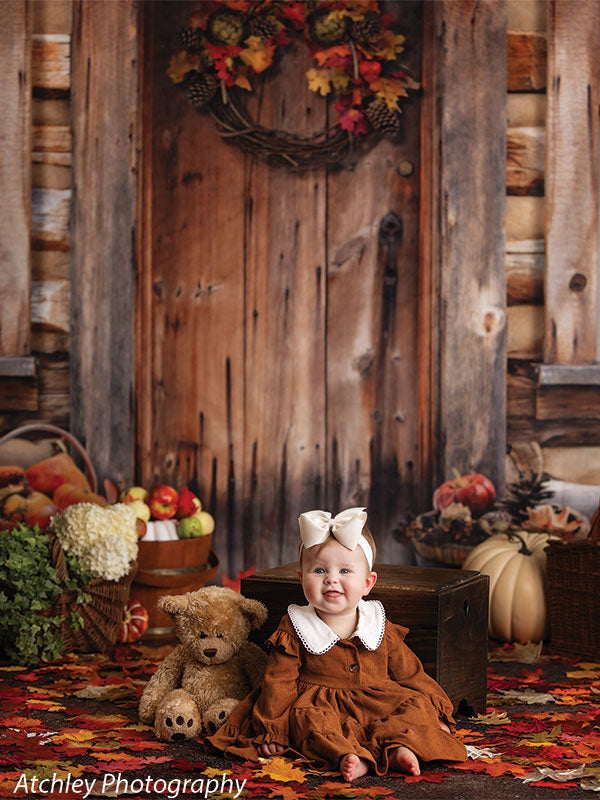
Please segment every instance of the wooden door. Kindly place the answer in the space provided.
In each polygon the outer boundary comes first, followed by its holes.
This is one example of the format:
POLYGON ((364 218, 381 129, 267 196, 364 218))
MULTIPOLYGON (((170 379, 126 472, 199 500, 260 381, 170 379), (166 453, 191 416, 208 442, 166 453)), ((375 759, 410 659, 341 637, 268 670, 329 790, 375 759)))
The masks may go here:
MULTIPOLYGON (((366 505, 381 561, 399 564, 408 556, 393 534, 403 513, 423 503, 417 479, 431 453, 419 451, 419 374, 429 366, 419 365, 419 212, 420 102, 417 95, 406 107, 400 139, 361 142, 349 166, 342 170, 323 169, 300 173, 269 166, 220 138, 210 114, 196 112, 165 75, 170 55, 177 50, 176 31, 185 23, 195 4, 163 1, 144 4, 142 225, 137 336, 138 480, 147 486, 159 481, 194 487, 216 520, 215 547, 226 575, 254 565, 264 569, 296 558, 298 514, 319 507, 336 513, 347 506, 366 505)), ((249 111, 262 125, 307 134, 321 130, 335 112, 305 84, 310 57, 300 42, 249 101, 249 111)), ((407 39, 406 62, 413 76, 419 80, 421 49, 421 3, 389 3, 407 39)))

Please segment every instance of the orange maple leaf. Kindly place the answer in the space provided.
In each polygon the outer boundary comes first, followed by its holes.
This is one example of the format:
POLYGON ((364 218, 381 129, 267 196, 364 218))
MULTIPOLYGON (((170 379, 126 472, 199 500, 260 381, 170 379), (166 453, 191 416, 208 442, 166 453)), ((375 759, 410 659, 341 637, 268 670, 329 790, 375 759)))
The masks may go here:
POLYGON ((278 756, 263 762, 261 758, 262 768, 255 774, 258 776, 270 778, 271 780, 285 782, 290 781, 304 783, 306 779, 306 773, 301 769, 294 766, 292 761, 278 756))

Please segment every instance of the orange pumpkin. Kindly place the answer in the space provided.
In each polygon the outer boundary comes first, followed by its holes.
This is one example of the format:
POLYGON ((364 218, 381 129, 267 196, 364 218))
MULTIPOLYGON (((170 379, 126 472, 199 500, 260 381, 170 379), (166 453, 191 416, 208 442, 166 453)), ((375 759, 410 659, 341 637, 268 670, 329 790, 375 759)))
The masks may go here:
POLYGON ((100 495, 92 492, 88 489, 69 483, 63 483, 54 491, 52 499, 54 504, 62 511, 69 506, 82 502, 94 503, 104 507, 108 501, 100 495))
POLYGON ((23 522, 31 526, 37 524, 41 530, 45 530, 49 525, 51 517, 59 511, 49 496, 37 491, 31 491, 26 487, 20 491, 10 494, 4 498, 1 507, 1 513, 3 517, 14 523, 23 522))
POLYGON ((8 485, 17 484, 21 482, 24 472, 20 466, 0 466, 0 488, 8 486, 8 485))
POLYGON ((91 490, 91 486, 83 472, 79 470, 72 458, 66 453, 60 453, 56 455, 38 462, 30 467, 25 472, 25 476, 30 487, 35 490, 50 495, 62 484, 67 483, 86 489, 91 490))

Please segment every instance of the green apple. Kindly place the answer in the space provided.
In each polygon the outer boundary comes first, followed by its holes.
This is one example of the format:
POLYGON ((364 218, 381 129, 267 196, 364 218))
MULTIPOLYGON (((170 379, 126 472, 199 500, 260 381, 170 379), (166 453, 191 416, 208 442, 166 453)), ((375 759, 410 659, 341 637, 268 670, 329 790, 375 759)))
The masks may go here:
POLYGON ((204 511, 196 511, 192 517, 200 521, 202 527, 202 531, 201 535, 207 535, 211 534, 214 530, 215 526, 215 522, 213 517, 208 512, 204 511))
POLYGON ((127 503, 134 511, 137 518, 143 520, 144 522, 148 522, 151 516, 151 512, 149 506, 144 502, 140 499, 134 499, 127 503))
POLYGON ((202 525, 200 520, 196 516, 191 516, 180 520, 177 524, 177 534, 180 539, 187 539, 202 536, 202 525))
POLYGON ((136 500, 140 500, 145 503, 147 501, 149 494, 147 490, 139 486, 133 486, 122 492, 119 498, 120 502, 124 503, 128 503, 136 500))

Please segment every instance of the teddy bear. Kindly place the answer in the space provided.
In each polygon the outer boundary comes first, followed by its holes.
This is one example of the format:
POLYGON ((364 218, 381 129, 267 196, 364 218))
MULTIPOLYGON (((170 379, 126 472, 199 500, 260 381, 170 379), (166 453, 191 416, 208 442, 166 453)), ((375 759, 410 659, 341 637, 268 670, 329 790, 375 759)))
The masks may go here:
POLYGON ((208 586, 187 594, 162 596, 156 606, 173 620, 179 643, 160 665, 145 688, 140 700, 139 715, 141 721, 152 726, 158 739, 173 741, 195 738, 203 729, 212 734, 224 723, 235 706, 252 690, 262 683, 267 655, 256 645, 248 641, 249 631, 260 627, 267 619, 267 610, 261 602, 247 598, 229 588, 208 586))

